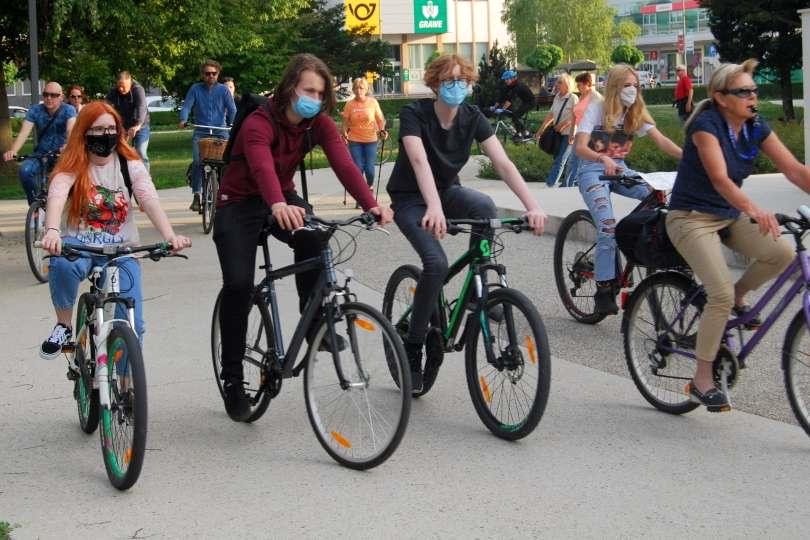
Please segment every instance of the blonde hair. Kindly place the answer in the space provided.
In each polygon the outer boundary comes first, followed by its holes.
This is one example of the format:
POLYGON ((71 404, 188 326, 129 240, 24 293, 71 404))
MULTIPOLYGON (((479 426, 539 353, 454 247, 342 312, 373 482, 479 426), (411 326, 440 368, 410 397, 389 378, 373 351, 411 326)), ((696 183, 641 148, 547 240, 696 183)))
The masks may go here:
POLYGON ((655 125, 654 121, 647 109, 639 89, 636 100, 624 113, 625 108, 620 99, 620 94, 627 76, 632 75, 638 84, 638 77, 633 68, 625 64, 617 64, 608 73, 604 91, 603 120, 603 127, 608 132, 614 131, 615 127, 624 112, 623 129, 625 133, 632 134, 639 130, 644 123, 655 125))
POLYGON ((566 73, 562 73, 564 74, 559 75, 556 82, 559 83, 565 83, 567 90, 566 95, 570 93, 576 89, 574 81, 570 74, 566 73))
POLYGON ((360 86, 364 86, 366 89, 366 94, 369 95, 371 94, 371 89, 366 79, 361 77, 359 77, 352 80, 352 90, 355 95, 357 94, 357 90, 360 86))
POLYGON ((742 74, 747 74, 753 76, 755 70, 759 62, 755 59, 749 58, 741 64, 727 63, 723 63, 713 72, 707 89, 708 97, 697 104, 693 109, 693 111, 685 123, 685 130, 690 125, 692 121, 697 115, 705 110, 714 100, 714 93, 723 91, 728 89, 733 80, 742 74))
POLYGON ((467 79, 471 83, 478 80, 478 78, 471 63, 461 56, 454 54, 443 54, 430 63, 424 73, 423 78, 424 83, 436 93, 442 80, 451 76, 453 69, 457 64, 460 68, 460 73, 459 78, 467 79))

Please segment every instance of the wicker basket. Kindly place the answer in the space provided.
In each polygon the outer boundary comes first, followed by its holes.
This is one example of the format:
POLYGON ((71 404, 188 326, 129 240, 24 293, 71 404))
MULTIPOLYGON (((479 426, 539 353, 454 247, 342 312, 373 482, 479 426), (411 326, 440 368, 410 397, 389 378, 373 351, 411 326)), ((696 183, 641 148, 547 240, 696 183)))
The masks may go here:
POLYGON ((226 139, 211 137, 203 138, 198 140, 198 144, 200 157, 201 160, 222 161, 225 148, 227 143, 226 139))

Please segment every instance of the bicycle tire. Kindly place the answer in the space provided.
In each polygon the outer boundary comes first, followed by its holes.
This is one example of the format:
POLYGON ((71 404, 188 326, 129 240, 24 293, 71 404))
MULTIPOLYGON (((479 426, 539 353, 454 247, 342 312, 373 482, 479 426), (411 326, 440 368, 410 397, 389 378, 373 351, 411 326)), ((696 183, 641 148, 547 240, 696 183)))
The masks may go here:
POLYGON ((100 437, 102 454, 108 478, 113 486, 120 490, 126 490, 136 483, 142 469, 146 447, 148 414, 147 409, 147 393, 145 369, 140 344, 135 333, 127 323, 115 321, 106 339, 109 375, 110 408, 102 407, 100 437), (113 369, 117 375, 113 378, 113 369))
POLYGON ((810 436, 810 334, 805 318, 804 311, 800 309, 793 318, 786 332, 782 351, 783 363, 784 381, 789 402, 792 410, 801 427, 810 436))
POLYGON ((697 330, 697 320, 699 316, 699 308, 693 305, 686 305, 687 294, 694 286, 694 282, 685 275, 675 272, 660 272, 645 278, 630 297, 622 322, 622 330, 626 362, 631 376, 638 390, 647 401, 657 409, 670 414, 683 414, 696 409, 700 405, 692 401, 683 388, 693 376, 695 368, 695 359, 662 351, 662 347, 679 346, 685 348, 693 348, 697 330), (685 323, 676 322, 685 305, 688 312, 682 319, 685 323))
POLYGON ((339 365, 348 385, 341 385, 336 376, 336 366, 332 351, 318 351, 329 329, 326 320, 321 320, 308 351, 304 371, 304 394, 309 419, 318 440, 327 453, 337 462, 352 469, 363 470, 378 466, 391 456, 400 443, 407 427, 411 404, 410 389, 410 374, 404 348, 392 325, 379 311, 367 304, 348 302, 340 306, 340 316, 335 322, 335 333, 347 343, 346 349, 337 353, 339 365), (389 375, 388 361, 383 351, 387 346, 396 356, 397 385, 389 375))
MULTIPOLYGON (((518 440, 532 433, 541 419, 546 407, 550 389, 551 361, 548 339, 542 318, 534 305, 523 293, 511 288, 497 288, 488 295, 486 306, 493 343, 498 344, 498 352, 493 351, 494 364, 488 360, 483 339, 479 350, 479 338, 482 334, 482 325, 470 320, 465 347, 465 370, 469 392, 477 414, 484 424, 494 435, 507 440, 518 440), (500 398, 504 398, 509 401, 505 406, 500 398)), ((481 316, 478 311, 473 317, 481 316)))
POLYGON ((44 283, 48 282, 48 261, 45 257, 45 250, 34 246, 34 242, 41 240, 44 234, 45 214, 45 201, 38 199, 32 202, 27 211, 25 227, 25 239, 27 259, 30 268, 34 276, 40 283, 44 283))
MULTIPOLYGON (((245 389, 251 405, 251 413, 244 422, 250 423, 258 419, 266 412, 272 398, 267 389, 263 386, 266 380, 264 364, 267 352, 273 347, 274 339, 272 320, 266 305, 262 299, 260 293, 256 289, 251 302, 251 310, 248 314, 248 321, 246 339, 246 351, 242 361, 246 384, 245 389)), ((219 318, 222 290, 216 300, 212 317, 211 334, 211 347, 214 376, 220 395, 224 398, 223 382, 220 376, 222 368, 221 361, 221 335, 219 318)))
POLYGON ((209 170, 205 175, 202 198, 202 221, 204 234, 209 234, 213 227, 214 219, 216 211, 216 194, 218 190, 218 173, 216 168, 211 166, 209 170))
POLYGON ((553 264, 557 290, 566 311, 577 321, 586 324, 596 324, 604 319, 606 314, 595 313, 595 301, 596 285, 595 274, 596 230, 589 211, 582 209, 573 212, 564 218, 555 237, 553 264))
POLYGON ((76 318, 74 327, 75 333, 73 364, 78 368, 79 375, 74 382, 74 389, 73 394, 76 401, 80 427, 84 433, 91 434, 97 429, 99 421, 99 398, 98 389, 93 388, 95 357, 95 348, 93 340, 93 329, 87 325, 87 320, 93 309, 92 305, 89 300, 90 293, 83 293, 78 300, 76 318))
MULTIPOLYGON (((402 318, 402 314, 410 311, 414 292, 421 275, 421 269, 413 265, 402 265, 395 270, 387 282, 383 298, 382 313, 391 323, 404 344, 409 328, 409 318, 402 318), (396 322, 392 317, 398 318, 396 322)), ((443 360, 443 351, 437 347, 433 347, 429 356, 425 353, 425 363, 423 373, 423 386, 421 391, 412 393, 412 397, 421 397, 429 392, 437 379, 439 369, 443 360)), ((431 333, 431 329, 440 329, 439 315, 434 312, 430 317, 427 335, 431 333)), ((397 384, 395 365, 392 361, 389 365, 391 374, 397 384)), ((392 357, 392 351, 386 350, 386 358, 392 357)))

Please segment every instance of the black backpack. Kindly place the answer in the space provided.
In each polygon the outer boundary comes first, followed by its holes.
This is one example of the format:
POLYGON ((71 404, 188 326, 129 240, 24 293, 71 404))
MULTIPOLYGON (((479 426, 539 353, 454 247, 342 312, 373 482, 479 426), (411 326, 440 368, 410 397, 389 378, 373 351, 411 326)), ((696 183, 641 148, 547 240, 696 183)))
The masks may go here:
MULTIPOLYGON (((231 127, 230 135, 223 154, 223 160, 227 165, 232 159, 231 153, 233 145, 245 119, 261 106, 267 106, 268 97, 256 94, 246 93, 241 96, 233 124, 231 127)), ((308 191, 306 177, 305 157, 301 159, 299 166, 304 201, 308 202, 308 191)), ((304 145, 304 155, 310 152, 313 147, 310 130, 306 130, 306 139, 304 145)), ((233 160, 244 159, 244 156, 234 156, 233 160)), ((271 113, 267 115, 273 123, 274 121, 271 113)), ((274 122, 273 128, 277 131, 277 127, 274 122)))

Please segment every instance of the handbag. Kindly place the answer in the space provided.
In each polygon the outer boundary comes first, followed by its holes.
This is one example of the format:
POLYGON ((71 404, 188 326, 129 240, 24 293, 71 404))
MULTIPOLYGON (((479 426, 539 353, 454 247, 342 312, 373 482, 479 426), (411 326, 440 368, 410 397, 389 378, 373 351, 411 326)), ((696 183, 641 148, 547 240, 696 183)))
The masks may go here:
POLYGON ((665 224, 667 209, 662 207, 637 210, 620 220, 615 229, 615 237, 618 247, 628 260, 638 265, 656 269, 678 268, 688 266, 672 243, 667 233, 665 224))
POLYGON ((538 144, 541 150, 553 156, 557 153, 562 143, 562 135, 555 130, 554 126, 559 123, 561 116, 570 97, 565 99, 554 123, 547 126, 542 132, 538 141, 538 144))

